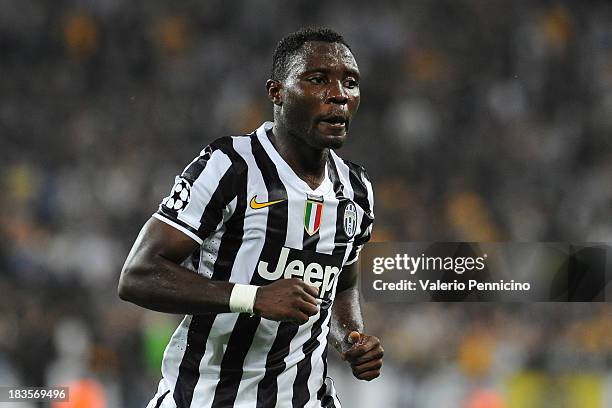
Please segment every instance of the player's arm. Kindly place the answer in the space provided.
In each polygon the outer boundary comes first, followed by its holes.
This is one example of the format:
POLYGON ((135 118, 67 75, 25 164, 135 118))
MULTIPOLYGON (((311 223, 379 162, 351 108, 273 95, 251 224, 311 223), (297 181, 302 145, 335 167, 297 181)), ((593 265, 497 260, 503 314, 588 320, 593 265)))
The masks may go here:
POLYGON ((377 337, 365 334, 363 320, 361 312, 357 282, 359 271, 359 261, 352 264, 345 266, 339 276, 334 304, 332 310, 330 336, 332 344, 341 355, 342 359, 350 363, 355 378, 369 381, 379 376, 384 352, 380 341, 377 337))
MULTIPOLYGON (((152 217, 142 228, 128 256, 121 272, 118 289, 120 298, 146 308, 167 313, 198 314, 230 312, 230 298, 235 284, 222 281, 214 281, 181 266, 184 259, 194 252, 199 244, 182 232, 152 217)), ((275 321, 291 321, 301 324, 307 322, 309 317, 317 313, 316 298, 316 289, 312 288, 299 279, 284 279, 257 289, 253 310, 258 315, 275 321)))

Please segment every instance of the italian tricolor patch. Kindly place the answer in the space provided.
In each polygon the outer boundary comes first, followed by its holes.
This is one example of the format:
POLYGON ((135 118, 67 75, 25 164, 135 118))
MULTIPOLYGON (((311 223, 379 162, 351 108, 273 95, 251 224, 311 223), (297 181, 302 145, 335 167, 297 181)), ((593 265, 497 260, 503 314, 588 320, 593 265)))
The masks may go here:
POLYGON ((318 197, 308 196, 305 207, 304 224, 305 229, 308 234, 312 236, 319 230, 320 225, 322 216, 323 204, 323 197, 318 197))

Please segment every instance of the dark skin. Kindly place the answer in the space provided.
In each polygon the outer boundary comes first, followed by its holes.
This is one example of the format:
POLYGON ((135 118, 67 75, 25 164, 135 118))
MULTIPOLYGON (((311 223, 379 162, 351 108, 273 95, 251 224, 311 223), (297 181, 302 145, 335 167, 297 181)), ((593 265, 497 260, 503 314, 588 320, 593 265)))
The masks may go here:
POLYGON ((351 265, 344 267, 339 277, 337 290, 332 311, 330 334, 330 342, 340 354, 341 358, 350 364, 354 376, 359 379, 370 381, 378 377, 380 373, 384 351, 379 338, 364 333, 364 327, 361 313, 357 283, 360 263, 356 262, 351 265))
POLYGON ((349 49, 342 44, 322 42, 310 42, 305 44, 299 53, 293 58, 288 70, 287 77, 282 81, 268 80, 266 86, 269 98, 274 105, 274 126, 270 137, 277 150, 294 171, 314 189, 323 181, 326 162, 330 148, 340 148, 346 140, 352 117, 357 111, 360 100, 359 82, 360 74, 355 60, 349 49), (328 122, 344 120, 344 125, 328 122))
MULTIPOLYGON (((346 139, 351 120, 359 105, 359 72, 353 54, 343 44, 322 42, 307 42, 293 58, 286 76, 283 80, 268 80, 266 84, 269 98, 274 105, 274 127, 269 135, 274 146, 299 177, 314 189, 323 182, 329 149, 341 147, 346 139)), ((123 299, 153 310, 170 313, 189 314, 228 313, 230 296, 234 283, 213 281, 180 266, 181 262, 197 249, 198 243, 178 230, 152 217, 143 227, 124 264, 119 283, 119 296, 123 299)), ((382 363, 383 349, 378 338, 365 334, 360 308, 357 287, 357 263, 343 268, 340 274, 332 314, 330 336, 331 342, 351 366, 355 377, 369 381, 379 376, 382 363)), ((318 290, 298 278, 278 280, 257 290, 254 311, 259 316, 276 321, 285 321, 303 324, 318 312, 317 295, 318 290)))
MULTIPOLYGON (((274 103, 274 125, 270 138, 283 158, 299 176, 314 190, 324 180, 325 164, 331 148, 339 148, 345 142, 352 119, 359 106, 360 100, 359 82, 360 76, 356 61, 348 48, 339 43, 311 42, 305 44, 290 66, 286 77, 283 81, 267 80, 268 97, 274 103)), ((356 263, 342 269, 332 312, 331 342, 340 353, 342 358, 351 365, 355 377, 369 381, 379 376, 384 351, 378 338, 364 333, 357 287, 358 268, 356 263)))

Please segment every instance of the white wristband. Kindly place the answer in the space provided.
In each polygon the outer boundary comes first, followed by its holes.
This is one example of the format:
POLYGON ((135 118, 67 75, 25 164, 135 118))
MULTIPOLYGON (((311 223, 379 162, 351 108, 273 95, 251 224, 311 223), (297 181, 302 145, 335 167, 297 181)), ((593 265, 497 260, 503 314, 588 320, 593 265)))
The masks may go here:
POLYGON ((235 284, 233 288, 230 296, 229 305, 231 312, 240 313, 248 313, 253 315, 253 310, 258 286, 252 285, 239 284, 235 284))

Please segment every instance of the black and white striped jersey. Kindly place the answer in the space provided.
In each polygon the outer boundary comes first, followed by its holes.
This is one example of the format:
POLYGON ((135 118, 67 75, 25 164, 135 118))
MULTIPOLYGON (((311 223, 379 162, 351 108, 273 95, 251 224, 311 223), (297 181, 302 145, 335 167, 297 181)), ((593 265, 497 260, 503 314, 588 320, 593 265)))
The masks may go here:
POLYGON ((274 148, 267 135, 273 123, 267 122, 250 135, 219 138, 205 148, 177 178, 169 196, 164 199, 154 217, 178 229, 199 243, 201 247, 183 264, 211 279, 262 286, 280 279, 297 277, 318 288, 322 304, 319 312, 303 325, 274 321, 237 313, 186 316, 173 335, 164 353, 162 375, 157 394, 147 407, 253 407, 320 407, 325 390, 327 338, 331 311, 338 277, 343 267, 356 261, 361 246, 369 239, 374 218, 372 187, 363 168, 340 158, 331 150, 326 166, 324 182, 314 190, 298 177, 274 148))

